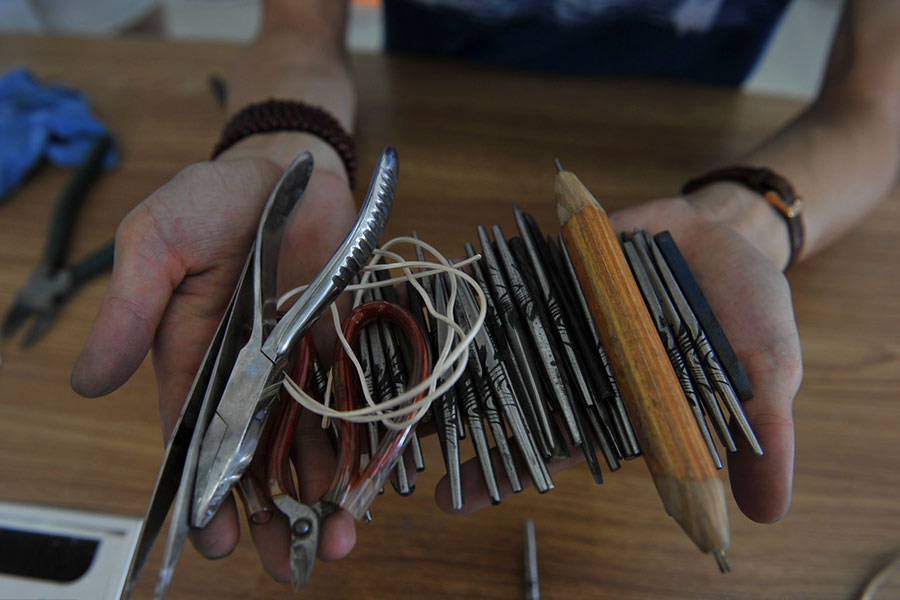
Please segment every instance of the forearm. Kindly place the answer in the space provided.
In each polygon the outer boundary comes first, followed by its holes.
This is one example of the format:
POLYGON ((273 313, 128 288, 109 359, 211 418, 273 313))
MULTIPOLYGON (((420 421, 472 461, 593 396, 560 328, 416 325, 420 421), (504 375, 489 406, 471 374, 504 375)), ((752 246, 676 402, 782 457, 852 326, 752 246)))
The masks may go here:
MULTIPOLYGON (((356 107, 355 90, 347 62, 344 41, 347 3, 340 0, 270 0, 265 3, 261 30, 256 41, 243 51, 234 64, 230 73, 226 114, 228 119, 249 104, 274 98, 299 100, 330 112, 347 132, 352 133, 356 107)), ((343 167, 340 157, 325 142, 308 134, 277 133, 253 136, 240 143, 229 155, 264 151, 268 157, 284 166, 303 148, 313 151, 318 166, 343 175, 343 167)))
MULTIPOLYGON (((891 25, 900 22, 897 6, 889 2, 867 0, 850 6, 843 20, 830 61, 825 85, 819 98, 796 119, 765 141, 739 162, 769 167, 786 176, 803 198, 806 239, 801 258, 822 249, 864 218, 885 196, 894 183, 900 163, 900 54, 891 25)), ((779 266, 786 264, 788 245, 781 218, 756 195, 735 185, 721 184, 702 191, 690 200, 703 211, 736 227, 779 266)))

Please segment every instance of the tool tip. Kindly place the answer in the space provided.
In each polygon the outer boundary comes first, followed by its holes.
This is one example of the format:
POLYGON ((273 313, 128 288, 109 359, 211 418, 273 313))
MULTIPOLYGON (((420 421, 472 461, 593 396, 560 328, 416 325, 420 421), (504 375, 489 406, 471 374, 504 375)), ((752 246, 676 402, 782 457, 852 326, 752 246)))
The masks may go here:
POLYGON ((716 561, 718 567, 721 573, 727 573, 731 571, 730 565, 729 564, 724 550, 717 550, 713 551, 713 555, 716 561))
POLYGON ((562 172, 564 170, 559 159, 557 158, 553 158, 553 163, 558 172, 562 172))

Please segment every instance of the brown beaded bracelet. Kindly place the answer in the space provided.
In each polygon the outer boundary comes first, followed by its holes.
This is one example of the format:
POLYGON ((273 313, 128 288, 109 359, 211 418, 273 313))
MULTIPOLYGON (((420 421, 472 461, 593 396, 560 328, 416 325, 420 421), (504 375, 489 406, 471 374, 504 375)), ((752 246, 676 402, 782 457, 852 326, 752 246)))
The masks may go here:
POLYGON ((219 141, 212 152, 212 160, 237 142, 251 135, 284 131, 306 132, 318 137, 333 147, 341 158, 347 171, 350 187, 354 186, 357 165, 353 138, 343 129, 338 121, 329 113, 322 109, 299 101, 270 99, 266 101, 249 105, 237 113, 226 125, 219 141))

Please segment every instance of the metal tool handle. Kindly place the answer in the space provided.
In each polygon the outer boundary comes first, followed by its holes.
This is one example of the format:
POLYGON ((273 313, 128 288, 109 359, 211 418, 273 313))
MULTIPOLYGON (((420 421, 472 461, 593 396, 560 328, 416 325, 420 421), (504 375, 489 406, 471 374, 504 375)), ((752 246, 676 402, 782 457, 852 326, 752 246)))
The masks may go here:
POLYGON ((274 327, 277 320, 277 268, 279 252, 286 225, 294 209, 303 195, 313 171, 313 156, 308 152, 304 152, 295 159, 282 175, 273 190, 265 206, 259 221, 254 247, 253 261, 254 295, 254 314, 259 316, 253 322, 254 336, 261 342, 274 327))
POLYGON ((113 140, 109 134, 101 134, 92 144, 85 158, 60 195, 54 212, 43 255, 43 263, 55 270, 62 266, 63 260, 68 250, 73 222, 75 215, 90 187, 102 171, 103 160, 112 144, 113 140))
POLYGON ((373 176, 359 215, 352 229, 328 262, 300 297, 274 328, 262 348, 262 352, 276 365, 281 364, 297 340, 304 334, 358 273, 363 263, 373 252, 384 229, 393 203, 397 182, 398 161, 396 152, 391 146, 383 151, 373 176))

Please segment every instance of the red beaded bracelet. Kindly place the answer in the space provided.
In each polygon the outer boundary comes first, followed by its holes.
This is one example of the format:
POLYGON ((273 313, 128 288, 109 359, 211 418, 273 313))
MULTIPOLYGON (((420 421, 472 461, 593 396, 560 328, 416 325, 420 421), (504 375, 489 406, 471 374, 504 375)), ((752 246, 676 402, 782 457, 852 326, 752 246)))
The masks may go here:
POLYGON ((333 116, 323 109, 298 101, 272 99, 267 101, 249 105, 241 110, 228 122, 223 131, 220 140, 215 147, 212 154, 213 159, 237 142, 251 135, 284 131, 293 131, 310 133, 320 138, 334 148, 341 158, 347 171, 350 187, 354 186, 357 166, 353 139, 333 116))

